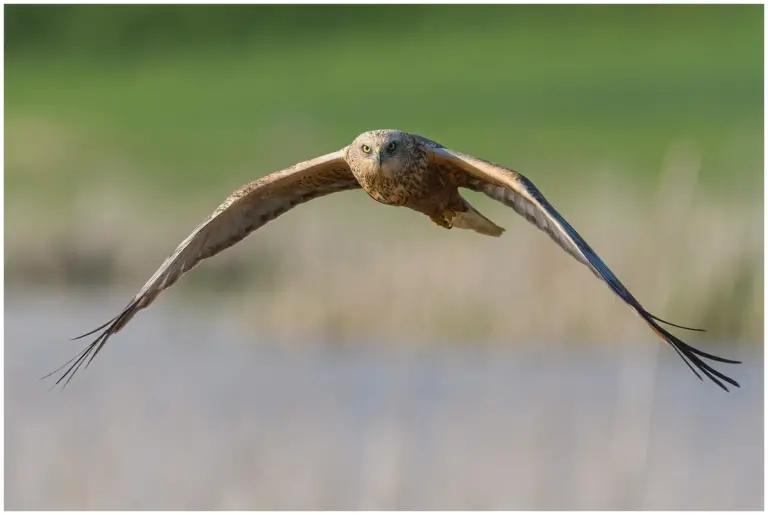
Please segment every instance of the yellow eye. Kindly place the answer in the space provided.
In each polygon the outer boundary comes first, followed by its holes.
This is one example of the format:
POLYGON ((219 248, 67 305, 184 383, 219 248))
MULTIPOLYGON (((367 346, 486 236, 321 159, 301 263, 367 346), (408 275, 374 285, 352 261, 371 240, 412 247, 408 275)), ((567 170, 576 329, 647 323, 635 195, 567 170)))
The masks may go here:
POLYGON ((393 151, 396 147, 396 142, 392 141, 394 142, 389 143, 387 147, 388 152, 389 151, 393 151))
POLYGON ((362 145, 362 147, 361 148, 364 153, 366 153, 366 154, 371 152, 371 148, 367 145, 362 145))

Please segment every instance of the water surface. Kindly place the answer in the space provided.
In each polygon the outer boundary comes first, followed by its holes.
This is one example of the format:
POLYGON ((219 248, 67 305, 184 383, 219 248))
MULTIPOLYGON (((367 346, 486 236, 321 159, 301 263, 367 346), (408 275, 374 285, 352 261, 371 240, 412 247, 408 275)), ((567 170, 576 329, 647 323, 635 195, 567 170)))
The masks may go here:
POLYGON ((671 351, 652 341, 618 345, 615 351, 597 351, 574 345, 541 344, 491 350, 448 344, 418 351, 391 350, 384 342, 361 342, 359 347, 337 348, 323 341, 280 345, 263 335, 248 333, 222 314, 175 307, 162 301, 135 318, 66 390, 49 392, 39 377, 73 355, 83 343, 65 340, 92 327, 122 305, 124 297, 84 297, 49 293, 6 294, 5 365, 6 509, 719 509, 761 509, 763 505, 763 355, 739 347, 731 350, 747 362, 727 368, 743 385, 728 395, 711 384, 697 381, 671 351))

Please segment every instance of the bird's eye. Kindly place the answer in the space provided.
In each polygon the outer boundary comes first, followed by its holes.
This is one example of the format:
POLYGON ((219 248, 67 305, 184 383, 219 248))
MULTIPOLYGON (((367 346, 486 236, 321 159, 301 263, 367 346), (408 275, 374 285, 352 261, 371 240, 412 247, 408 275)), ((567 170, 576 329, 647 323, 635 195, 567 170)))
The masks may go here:
POLYGON ((396 147, 396 142, 393 141, 388 144, 386 148, 389 151, 394 151, 396 147))
POLYGON ((361 148, 364 153, 366 153, 366 154, 371 152, 371 148, 367 145, 362 145, 362 147, 361 148))

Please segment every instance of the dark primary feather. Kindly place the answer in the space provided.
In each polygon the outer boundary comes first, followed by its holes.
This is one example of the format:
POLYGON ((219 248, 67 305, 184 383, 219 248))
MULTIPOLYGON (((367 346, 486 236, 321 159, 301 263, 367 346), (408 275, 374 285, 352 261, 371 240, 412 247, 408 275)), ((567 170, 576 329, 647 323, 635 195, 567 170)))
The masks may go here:
POLYGON ((723 363, 737 364, 741 362, 723 358, 699 350, 687 344, 660 326, 658 322, 684 329, 699 331, 703 330, 682 326, 668 322, 648 312, 627 289, 579 234, 553 207, 529 179, 518 173, 495 164, 437 146, 434 151, 438 166, 459 167, 470 174, 465 187, 480 192, 512 208, 550 236, 560 246, 579 261, 586 265, 641 317, 663 340, 670 344, 696 376, 703 379, 695 367, 721 388, 728 391, 723 382, 739 387, 736 381, 716 370, 700 358, 704 358, 723 363))
POLYGON ((561 228, 575 244, 601 278, 610 286, 615 293, 637 311, 637 312, 652 328, 656 332, 674 348, 692 371, 696 372, 685 359, 686 357, 710 379, 723 389, 728 390, 718 378, 734 386, 740 387, 736 381, 716 370, 700 359, 701 356, 717 362, 736 364, 741 362, 718 357, 699 350, 685 343, 658 325, 657 321, 670 324, 646 311, 642 306, 570 224, 559 214, 527 178, 520 176, 522 184, 530 196, 537 201, 547 214, 559 224, 561 228))
POLYGON ((120 318, 124 316, 129 310, 127 307, 121 314, 99 327, 89 332, 71 339, 77 340, 93 334, 108 326, 96 339, 85 347, 81 352, 58 368, 40 378, 45 379, 67 367, 68 367, 54 384, 52 388, 64 381, 63 386, 67 385, 75 374, 84 364, 86 369, 90 363, 98 353, 111 335, 118 331, 116 328, 120 318))

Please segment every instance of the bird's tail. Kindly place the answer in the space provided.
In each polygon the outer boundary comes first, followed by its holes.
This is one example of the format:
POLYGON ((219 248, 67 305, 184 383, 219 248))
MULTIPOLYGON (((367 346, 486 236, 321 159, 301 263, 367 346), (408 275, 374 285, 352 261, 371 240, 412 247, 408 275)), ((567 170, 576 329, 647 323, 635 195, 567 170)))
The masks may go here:
POLYGON ((453 227, 473 230, 481 234, 495 237, 499 237, 505 230, 484 216, 475 209, 463 198, 467 210, 462 212, 456 212, 451 221, 453 227))

